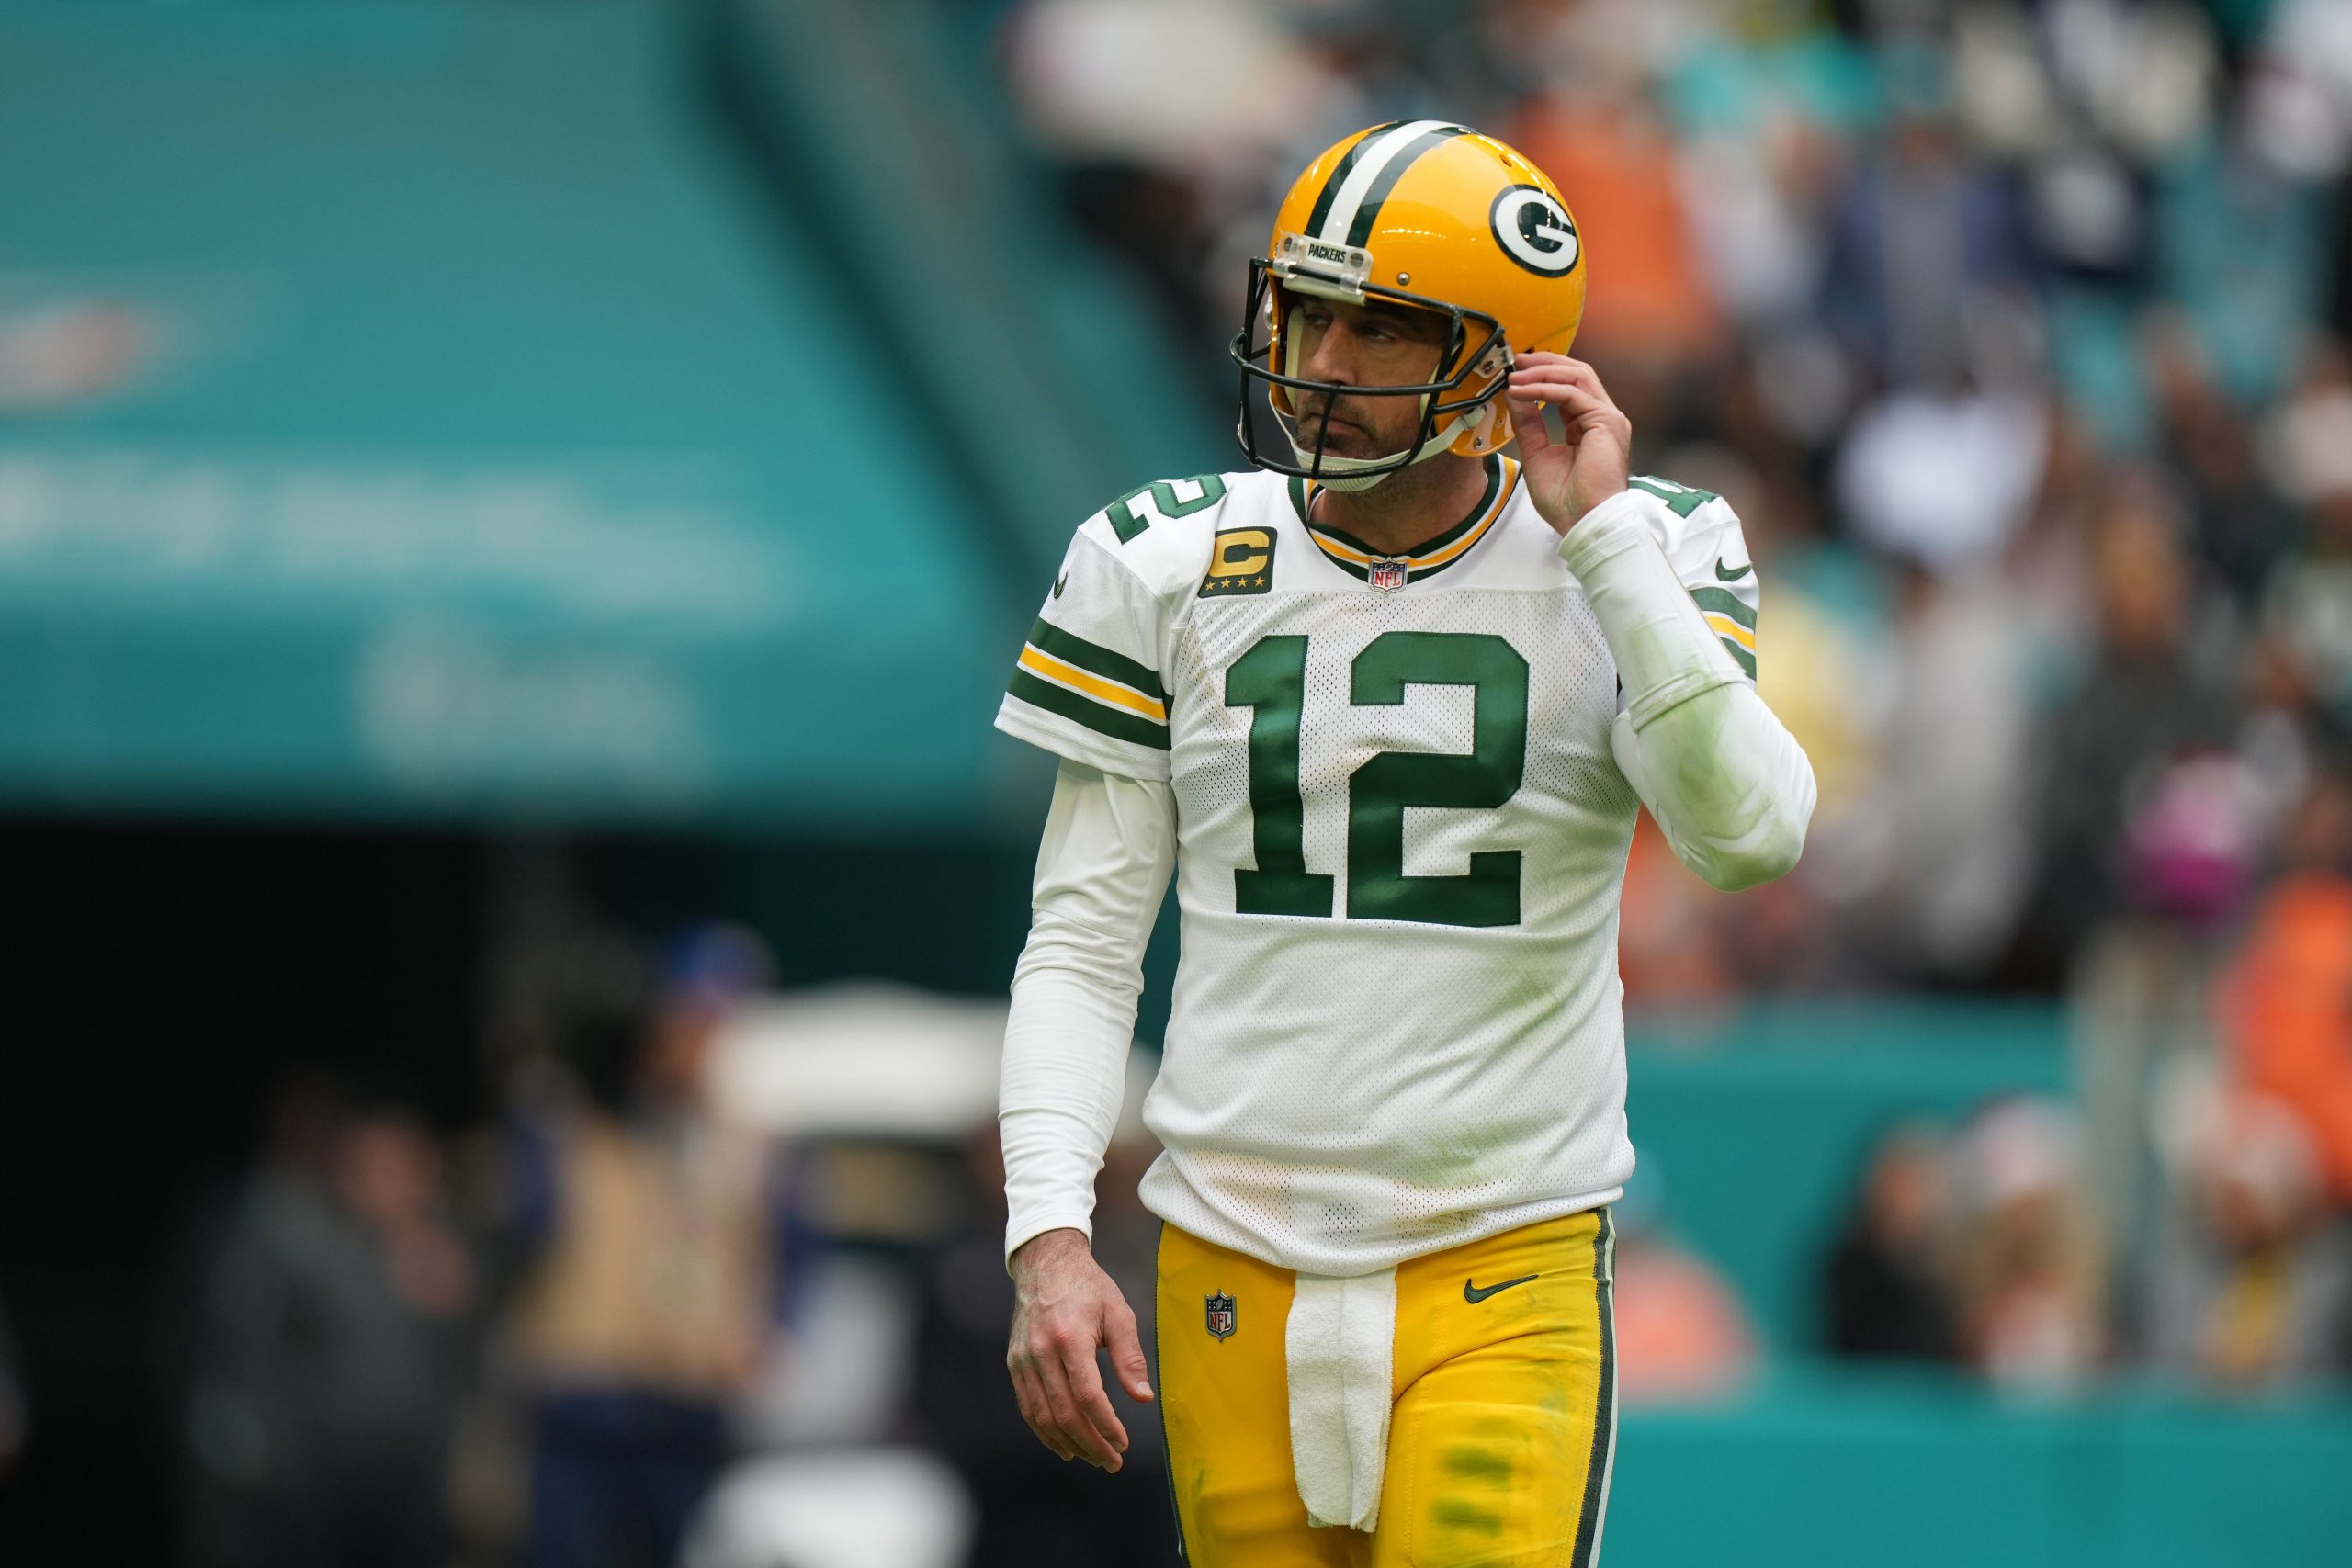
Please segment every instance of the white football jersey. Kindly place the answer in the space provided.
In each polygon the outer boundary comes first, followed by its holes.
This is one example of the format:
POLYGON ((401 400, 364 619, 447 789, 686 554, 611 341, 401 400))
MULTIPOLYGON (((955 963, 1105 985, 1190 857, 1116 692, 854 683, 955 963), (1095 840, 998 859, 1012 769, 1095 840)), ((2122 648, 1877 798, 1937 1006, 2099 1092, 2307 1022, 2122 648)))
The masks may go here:
MULTIPOLYGON (((1170 782, 1176 803, 1182 952, 1162 1066, 1143 1113, 1166 1149, 1142 1182, 1145 1202, 1179 1228, 1286 1268, 1351 1275, 1615 1198, 1634 1165, 1625 1128, 1622 992, 1615 959, 1620 893, 1639 800, 1611 753, 1620 683, 1599 624, 1510 459, 1495 457, 1479 508, 1408 558, 1385 558, 1311 517, 1315 486, 1259 471, 1150 484, 1081 525, 1025 647, 996 722, 1004 731, 1107 773, 1170 782)), ((1719 497, 1642 479, 1662 504, 1645 509, 1678 574, 1751 678, 1758 592, 1736 519, 1719 497)))

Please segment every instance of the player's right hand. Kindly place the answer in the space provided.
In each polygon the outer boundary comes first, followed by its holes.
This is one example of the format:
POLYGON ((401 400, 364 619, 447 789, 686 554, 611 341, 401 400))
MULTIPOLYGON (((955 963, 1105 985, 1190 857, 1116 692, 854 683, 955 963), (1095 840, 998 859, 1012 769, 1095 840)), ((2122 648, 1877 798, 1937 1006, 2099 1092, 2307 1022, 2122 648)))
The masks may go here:
POLYGON ((1107 1348, 1122 1386, 1139 1402, 1153 1399, 1135 1316, 1119 1290, 1093 1258, 1085 1235, 1067 1227, 1042 1234, 1017 1248, 1011 1260, 1016 1285, 1016 1302, 1007 1360, 1023 1418, 1045 1445, 1066 1460, 1076 1456, 1114 1473, 1120 1468, 1128 1436, 1111 1405, 1098 1370, 1097 1349, 1107 1348))
POLYGON ((1628 487, 1632 437, 1629 419, 1613 402, 1590 364, 1566 355, 1540 351, 1517 355, 1504 395, 1521 446, 1522 474, 1530 499, 1549 525, 1565 536, 1583 515, 1628 487), (1548 403, 1562 413, 1564 441, 1552 439, 1540 412, 1548 403))

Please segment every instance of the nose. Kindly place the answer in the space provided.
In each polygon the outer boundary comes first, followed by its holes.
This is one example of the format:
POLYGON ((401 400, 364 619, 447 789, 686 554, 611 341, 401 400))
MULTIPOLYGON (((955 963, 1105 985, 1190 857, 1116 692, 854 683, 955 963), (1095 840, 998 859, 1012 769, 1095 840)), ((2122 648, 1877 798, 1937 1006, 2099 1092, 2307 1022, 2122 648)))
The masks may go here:
POLYGON ((1353 356, 1349 335, 1343 324, 1334 321, 1319 331, 1307 331, 1301 369, 1305 378, 1354 386, 1353 356))

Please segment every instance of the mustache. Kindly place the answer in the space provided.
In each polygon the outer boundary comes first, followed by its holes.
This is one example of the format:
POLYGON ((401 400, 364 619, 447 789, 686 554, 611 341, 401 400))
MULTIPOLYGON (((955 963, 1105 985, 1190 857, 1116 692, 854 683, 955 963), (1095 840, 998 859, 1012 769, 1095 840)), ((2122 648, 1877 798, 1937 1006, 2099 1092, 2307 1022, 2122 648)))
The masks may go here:
POLYGON ((1319 426, 1325 420, 1326 412, 1329 411, 1329 422, 1332 426, 1349 428, 1362 433, 1364 428, 1359 422, 1337 411, 1331 399, 1325 398, 1300 400, 1298 417, 1303 427, 1319 426))

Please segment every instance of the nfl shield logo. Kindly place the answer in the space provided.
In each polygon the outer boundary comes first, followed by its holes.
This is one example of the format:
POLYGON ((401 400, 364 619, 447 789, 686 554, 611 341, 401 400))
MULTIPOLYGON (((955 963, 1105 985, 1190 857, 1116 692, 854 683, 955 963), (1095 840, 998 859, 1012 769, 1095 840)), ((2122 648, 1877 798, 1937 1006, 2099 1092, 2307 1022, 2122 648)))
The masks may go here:
POLYGON ((1369 581, 1374 588, 1385 592, 1390 592, 1400 588, 1406 584, 1408 574, 1407 563, 1398 559, 1375 559, 1368 567, 1369 581))
POLYGON ((1226 1293, 1212 1293, 1205 1298, 1205 1318, 1207 1330, 1213 1338, 1221 1341, 1232 1336, 1237 1326, 1237 1310, 1235 1297, 1226 1293))

